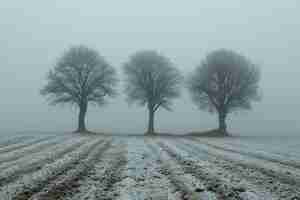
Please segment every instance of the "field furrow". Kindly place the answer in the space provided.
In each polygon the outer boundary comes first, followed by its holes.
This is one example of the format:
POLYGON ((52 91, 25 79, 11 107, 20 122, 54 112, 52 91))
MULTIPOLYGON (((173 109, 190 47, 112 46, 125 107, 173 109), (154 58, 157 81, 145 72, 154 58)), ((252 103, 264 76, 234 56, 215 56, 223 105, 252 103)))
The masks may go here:
POLYGON ((7 139, 6 139, 0 142, 0 149, 10 145, 14 145, 18 143, 24 142, 26 140, 32 139, 35 137, 31 136, 18 136, 14 137, 11 138, 7 139))
POLYGON ((201 141, 202 144, 205 144, 219 150, 225 151, 233 153, 241 154, 242 155, 251 157, 277 163, 288 166, 289 167, 293 167, 299 169, 300 169, 300 162, 295 159, 293 160, 285 156, 271 153, 265 152, 265 151, 245 150, 231 146, 218 144, 213 144, 215 143, 204 141, 206 142, 201 141))
POLYGON ((53 181, 62 174, 63 174, 72 169, 76 167, 76 165, 80 163, 80 161, 87 157, 89 154, 95 147, 104 142, 102 138, 94 140, 90 139, 89 142, 81 146, 75 151, 71 152, 72 153, 66 155, 62 158, 57 160, 54 162, 44 166, 43 168, 31 174, 25 175, 19 180, 13 183, 9 184, 2 188, 0 195, 4 200, 6 196, 7 199, 20 200, 28 199, 34 194, 41 191, 42 189, 53 181))
MULTIPOLYGON (((215 193, 218 199, 231 200, 242 200, 246 199, 250 196, 252 196, 252 199, 265 199, 259 196, 250 190, 249 190, 240 184, 233 183, 229 180, 220 174, 206 162, 204 160, 200 162, 195 161, 195 160, 190 158, 187 154, 183 154, 183 152, 180 152, 174 148, 160 141, 158 143, 161 148, 168 153, 168 155, 172 157, 177 163, 181 165, 185 172, 186 173, 190 173, 198 179, 202 181, 206 191, 209 191, 215 193)), ((269 197, 268 199, 273 199, 269 197)))
POLYGON ((230 145, 231 140, 227 139, 223 144, 221 139, 213 138, 195 139, 180 137, 141 137, 137 136, 123 137, 119 136, 75 135, 53 135, 41 137, 37 136, 13 139, 4 141, 2 148, 0 143, 0 166, 0 200, 7 200, 140 200, 266 200, 295 200, 300 199, 300 170, 295 166, 285 163, 288 159, 282 160, 271 153, 265 152, 260 156, 255 148, 251 151, 251 143, 244 149, 239 149, 238 145, 230 145), (279 159, 279 163, 272 158, 279 159))
POLYGON ((297 144, 299 138, 295 137, 266 137, 230 137, 228 138, 192 138, 202 142, 207 142, 211 144, 227 148, 233 148, 237 150, 241 150, 244 152, 248 152, 274 158, 278 160, 291 161, 295 161, 299 162, 300 158, 298 148, 298 142, 297 144))
POLYGON ((6 184, 10 183, 14 181, 20 177, 34 172, 40 169, 44 166, 51 163, 56 161, 56 160, 61 158, 66 154, 73 151, 74 150, 84 144, 85 140, 81 139, 79 140, 73 140, 69 141, 69 143, 66 142, 60 145, 56 146, 54 146, 54 149, 49 149, 52 151, 46 152, 42 152, 38 155, 33 155, 35 156, 30 158, 25 158, 17 160, 11 165, 12 164, 7 162, 8 166, 4 166, 0 173, 0 187, 6 184))
POLYGON ((282 182, 287 184, 294 185, 300 187, 300 169, 291 166, 283 165, 281 163, 269 161, 269 160, 255 158, 246 154, 244 155, 240 153, 236 152, 232 152, 223 150, 219 148, 215 148, 210 146, 211 145, 202 144, 198 145, 192 141, 189 142, 197 146, 203 151, 205 151, 211 154, 212 155, 217 155, 225 158, 231 161, 241 165, 245 164, 249 167, 251 167, 254 169, 259 170, 270 176, 273 176, 282 182))
POLYGON ((53 146, 60 144, 64 142, 64 140, 66 140, 69 138, 62 138, 56 137, 58 138, 52 138, 48 140, 22 148, 18 150, 12 151, 5 154, 1 154, 0 157, 0 170, 3 170, 2 165, 3 164, 7 162, 13 161, 17 161, 17 159, 26 157, 28 156, 33 157, 34 155, 34 153, 38 153, 45 150, 46 151, 53 146))
MULTIPOLYGON (((257 187, 264 188, 279 198, 277 199, 283 199, 300 198, 300 190, 297 184, 297 177, 292 178, 290 174, 282 171, 283 169, 278 166, 269 165, 265 166, 261 166, 263 161, 258 161, 254 162, 248 159, 242 159, 239 157, 226 154, 226 152, 217 152, 214 150, 205 148, 204 144, 200 144, 189 141, 179 141, 185 144, 185 149, 190 149, 190 153, 195 155, 197 154, 205 154, 209 155, 209 159, 216 165, 221 165, 225 169, 233 172, 231 173, 239 174, 243 177, 250 182, 254 183, 257 187), (272 169, 280 169, 276 171, 272 169)), ((181 145, 177 144, 179 146, 181 145)))
POLYGON ((29 199, 32 200, 48 200, 57 199, 55 200, 63 199, 69 193, 71 193, 75 191, 79 186, 79 180, 88 174, 89 171, 94 167, 95 163, 96 162, 100 159, 101 155, 110 147, 110 142, 106 142, 98 146, 91 151, 87 158, 80 160, 80 163, 76 165, 76 167, 59 176, 40 192, 36 194, 35 194, 29 199))
POLYGON ((169 180, 172 185, 169 189, 171 189, 168 194, 171 195, 171 199, 168 195, 168 199, 185 200, 192 200, 197 199, 210 200, 215 200, 220 199, 218 194, 213 191, 209 191, 205 189, 205 185, 203 184, 202 180, 198 179, 191 173, 187 173, 181 164, 175 159, 167 153, 167 151, 155 142, 149 143, 149 147, 154 155, 158 156, 159 160, 158 160, 161 164, 161 173, 168 177, 169 180))
POLYGON ((157 154, 153 154, 152 150, 146 144, 143 138, 132 138, 129 140, 127 140, 127 163, 124 170, 123 177, 122 181, 118 185, 120 189, 120 195, 117 200, 129 200, 127 199, 136 200, 153 199, 162 200, 166 199, 175 200, 175 198, 171 198, 172 193, 171 192, 172 185, 166 176, 161 173, 161 164, 158 160, 157 154))
POLYGON ((246 189, 254 193, 262 199, 280 199, 278 195, 272 194, 275 192, 270 189, 271 184, 266 184, 270 181, 270 177, 266 176, 258 171, 251 170, 240 167, 231 162, 228 162, 224 160, 210 155, 205 152, 197 150, 194 146, 188 143, 185 143, 181 140, 164 141, 166 143, 178 152, 182 154, 186 158, 192 159, 196 162, 206 162, 207 167, 210 171, 214 171, 214 173, 219 175, 223 179, 228 179, 228 181, 235 185, 240 185, 242 189, 246 189))
POLYGON ((123 170, 126 163, 126 147, 124 143, 114 139, 112 144, 110 148, 102 154, 101 158, 95 163, 93 169, 89 170, 87 174, 77 182, 79 186, 76 193, 69 193, 65 199, 68 200, 113 200, 117 199, 119 195, 119 191, 117 185, 122 179, 123 170))
POLYGON ((25 140, 19 143, 18 141, 18 143, 9 145, 2 148, 0 148, 0 154, 6 154, 6 153, 18 150, 22 148, 28 147, 32 145, 36 145, 41 142, 46 141, 50 139, 56 137, 54 136, 46 136, 48 137, 36 138, 34 137, 33 139, 25 140))

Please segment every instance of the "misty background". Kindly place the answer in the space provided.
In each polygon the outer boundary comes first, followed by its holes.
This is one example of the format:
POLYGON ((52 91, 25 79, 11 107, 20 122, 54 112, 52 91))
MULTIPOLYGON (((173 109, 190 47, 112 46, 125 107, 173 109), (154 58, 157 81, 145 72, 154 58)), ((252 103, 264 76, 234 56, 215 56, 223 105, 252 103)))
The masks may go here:
MULTIPOLYGON (((90 107, 87 116, 87 127, 92 130, 119 133, 144 133, 147 123, 147 113, 145 108, 127 104, 123 93, 122 74, 121 67, 131 54, 138 50, 149 49, 157 50, 167 57, 186 75, 194 69, 208 52, 221 48, 228 48, 246 56, 261 67, 262 79, 260 83, 263 94, 262 101, 253 105, 253 110, 229 116, 228 120, 229 132, 245 135, 278 135, 297 134, 300 129, 299 107, 300 101, 300 21, 300 2, 296 0, 276 1, 267 0, 263 1, 255 0, 249 1, 237 0, 219 1, 215 0, 207 1, 136 0, 122 1, 113 0, 107 1, 83 1, 61 0, 43 1, 33 0, 27 1, 1 0, 0 11, 0 25, 1 29, 0 46, 0 132, 36 131, 75 131, 77 120, 77 109, 68 105, 62 106, 49 106, 45 99, 39 94, 39 90, 46 84, 45 75, 54 65, 58 57, 72 45, 84 44, 99 51, 102 56, 117 69, 120 82, 118 88, 119 96, 111 100, 106 107, 90 107)), ((183 88, 182 97, 174 102, 173 112, 158 110, 156 117, 156 127, 159 132, 167 132, 180 133, 198 130, 204 130, 217 127, 217 116, 199 110, 191 101, 188 92, 183 88)))

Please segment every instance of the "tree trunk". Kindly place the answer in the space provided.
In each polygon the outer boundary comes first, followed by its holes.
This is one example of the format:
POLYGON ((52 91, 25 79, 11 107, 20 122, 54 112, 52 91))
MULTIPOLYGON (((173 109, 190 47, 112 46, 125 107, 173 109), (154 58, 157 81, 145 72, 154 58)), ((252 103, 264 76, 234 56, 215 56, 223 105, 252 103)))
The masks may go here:
POLYGON ((155 133, 154 130, 154 113, 155 113, 153 109, 149 108, 148 110, 149 114, 148 121, 148 129, 147 134, 151 134, 150 135, 155 133))
POLYGON ((226 118, 226 114, 222 112, 219 112, 218 116, 219 122, 219 130, 222 134, 227 135, 227 131, 226 118))
POLYGON ((84 132, 86 131, 85 118, 87 110, 87 104, 88 103, 84 102, 79 106, 80 111, 79 109, 78 125, 77 133, 78 132, 84 132))

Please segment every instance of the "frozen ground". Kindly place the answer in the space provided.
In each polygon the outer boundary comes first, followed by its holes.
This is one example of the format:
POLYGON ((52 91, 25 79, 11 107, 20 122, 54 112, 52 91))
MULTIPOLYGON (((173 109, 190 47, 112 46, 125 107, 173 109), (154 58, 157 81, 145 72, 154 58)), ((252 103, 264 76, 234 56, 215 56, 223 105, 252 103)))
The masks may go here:
POLYGON ((300 199, 300 157, 297 152, 300 152, 297 145, 300 141, 296 138, 285 143, 282 139, 250 138, 229 138, 225 139, 207 138, 136 137, 83 136, 66 134, 49 135, 28 134, 3 137, 0 140, 0 200, 9 200, 113 200, 207 200, 211 199, 220 200, 295 200, 300 199))

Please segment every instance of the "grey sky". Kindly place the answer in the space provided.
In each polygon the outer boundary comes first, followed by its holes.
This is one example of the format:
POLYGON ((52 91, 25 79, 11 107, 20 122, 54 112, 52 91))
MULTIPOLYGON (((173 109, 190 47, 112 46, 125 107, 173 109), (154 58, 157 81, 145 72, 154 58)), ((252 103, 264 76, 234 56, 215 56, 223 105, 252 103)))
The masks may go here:
MULTIPOLYGON (((300 128, 299 108, 300 100, 299 76, 300 72, 300 2, 296 0, 277 1, 261 0, 195 1, 154 0, 150 1, 136 0, 123 1, 111 0, 85 1, 63 0, 42 1, 34 0, 23 1, 11 0, 1 0, 0 13, 1 36, 0 41, 0 88, 1 94, 0 107, 1 113, 0 117, 1 131, 43 130, 47 131, 74 130, 77 119, 76 110, 68 106, 60 107, 49 107, 44 98, 39 95, 39 90, 45 83, 45 75, 62 52, 71 45, 85 44, 96 49, 121 73, 121 64, 127 60, 129 55, 140 49, 155 49, 169 57, 184 74, 193 70, 209 51, 219 48, 230 48, 247 56, 254 62, 261 65, 263 100, 253 107, 252 111, 232 116, 228 125, 233 132, 248 134, 297 133, 300 128)), ((122 94, 122 85, 119 84, 119 97, 111 101, 106 108, 90 108, 87 118, 88 126, 95 130, 113 132, 142 132, 146 126, 146 110, 133 105, 128 107, 122 94)), ((212 128, 216 126, 216 117, 198 110, 192 103, 185 90, 182 98, 174 102, 174 112, 158 111, 156 120, 159 131, 180 132, 212 128)))

